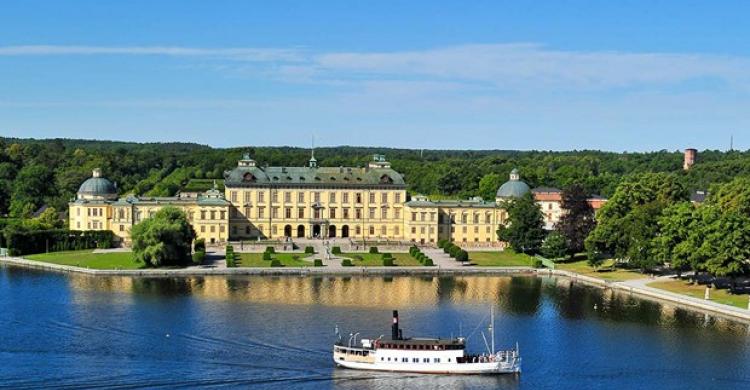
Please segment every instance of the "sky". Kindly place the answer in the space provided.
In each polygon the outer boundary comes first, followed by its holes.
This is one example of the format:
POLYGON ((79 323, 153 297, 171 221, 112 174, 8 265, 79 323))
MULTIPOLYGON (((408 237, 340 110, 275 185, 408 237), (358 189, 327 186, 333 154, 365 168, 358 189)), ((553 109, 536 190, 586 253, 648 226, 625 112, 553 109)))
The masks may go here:
POLYGON ((0 12, 0 135, 9 137, 106 139, 143 142, 174 141, 195 142, 220 147, 284 145, 309 147, 313 136, 317 146, 347 145, 439 149, 601 150, 624 151, 676 150, 685 148, 728 149, 732 135, 735 149, 750 149, 750 2, 746 1, 435 1, 154 1, 64 1, 4 0, 0 12))

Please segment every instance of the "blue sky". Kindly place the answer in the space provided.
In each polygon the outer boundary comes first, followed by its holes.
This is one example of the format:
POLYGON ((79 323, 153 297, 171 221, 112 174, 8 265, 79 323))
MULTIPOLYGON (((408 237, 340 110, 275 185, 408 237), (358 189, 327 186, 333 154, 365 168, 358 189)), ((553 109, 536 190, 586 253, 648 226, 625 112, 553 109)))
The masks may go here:
POLYGON ((220 146, 269 145, 307 146, 313 134, 317 144, 460 149, 597 149, 623 151, 727 148, 733 133, 736 148, 750 149, 750 36, 746 19, 750 12, 750 2, 714 1, 537 1, 533 2, 347 1, 135 1, 117 2, 71 1, 4 1, 0 16, 0 135, 43 138, 52 137, 109 139, 139 141, 188 141, 220 146))

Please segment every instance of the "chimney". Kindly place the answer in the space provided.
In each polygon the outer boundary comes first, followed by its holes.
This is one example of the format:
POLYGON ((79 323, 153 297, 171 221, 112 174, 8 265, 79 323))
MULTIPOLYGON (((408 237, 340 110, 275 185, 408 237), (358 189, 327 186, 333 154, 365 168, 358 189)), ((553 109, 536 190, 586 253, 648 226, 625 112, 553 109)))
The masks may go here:
POLYGON ((399 328, 399 324, 398 311, 393 309, 392 335, 392 339, 395 340, 400 340, 401 338, 401 332, 399 328))
POLYGON ((690 169, 695 163, 696 158, 697 154, 697 150, 692 148, 689 148, 684 150, 684 158, 683 169, 686 171, 690 169))

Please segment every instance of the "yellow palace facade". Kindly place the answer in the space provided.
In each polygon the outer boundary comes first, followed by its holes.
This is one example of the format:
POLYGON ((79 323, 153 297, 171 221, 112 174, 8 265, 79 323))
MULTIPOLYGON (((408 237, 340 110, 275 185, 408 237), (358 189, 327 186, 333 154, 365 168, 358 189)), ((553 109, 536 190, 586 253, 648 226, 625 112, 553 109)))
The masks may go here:
POLYGON ((71 230, 110 230, 126 244, 133 225, 152 215, 163 206, 175 206, 184 210, 198 237, 212 243, 240 240, 302 238, 344 238, 373 241, 377 240, 408 241, 429 244, 446 238, 464 246, 500 246, 496 231, 508 218, 501 201, 518 194, 498 192, 497 201, 489 202, 476 198, 471 200, 433 201, 419 195, 407 200, 406 184, 402 175, 393 169, 382 155, 375 155, 367 167, 319 167, 314 157, 303 167, 261 167, 246 154, 233 169, 224 173, 224 194, 214 188, 202 194, 190 194, 158 198, 131 196, 118 198, 116 186, 97 171, 80 187, 76 199, 69 204, 69 225, 71 230))

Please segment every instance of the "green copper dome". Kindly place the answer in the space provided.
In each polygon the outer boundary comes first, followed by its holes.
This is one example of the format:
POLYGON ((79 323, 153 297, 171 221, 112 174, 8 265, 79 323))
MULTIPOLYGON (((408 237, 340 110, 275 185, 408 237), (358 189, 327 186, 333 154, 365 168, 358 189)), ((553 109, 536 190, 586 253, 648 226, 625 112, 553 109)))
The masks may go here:
POLYGON ((83 195, 89 197, 102 197, 107 198, 116 197, 117 193, 116 186, 109 180, 101 176, 101 172, 97 169, 93 173, 92 177, 83 182, 78 191, 79 196, 83 195))
POLYGON ((520 176, 517 169, 513 169, 510 174, 510 180, 501 185, 497 191, 496 196, 498 198, 508 199, 521 197, 530 191, 530 187, 524 182, 520 180, 520 176))

